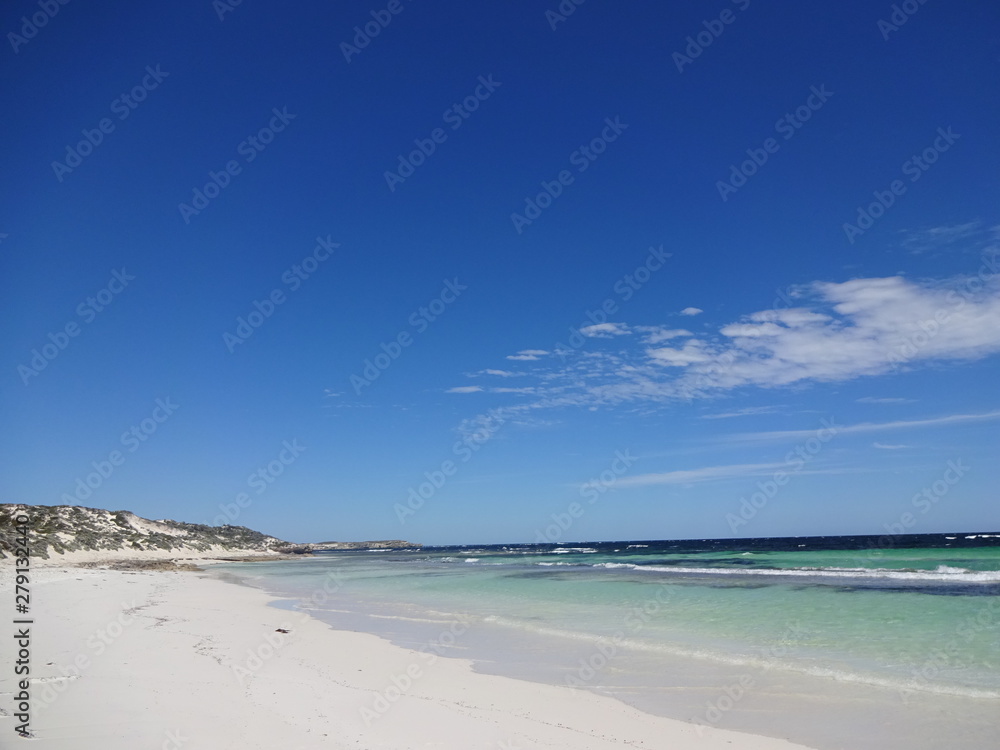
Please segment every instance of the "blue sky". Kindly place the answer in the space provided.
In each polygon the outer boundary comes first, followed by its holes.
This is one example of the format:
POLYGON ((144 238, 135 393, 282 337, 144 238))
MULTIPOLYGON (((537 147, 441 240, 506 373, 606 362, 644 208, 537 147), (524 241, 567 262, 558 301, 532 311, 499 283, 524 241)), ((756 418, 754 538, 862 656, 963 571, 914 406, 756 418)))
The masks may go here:
POLYGON ((990 2, 908 5, 894 17, 892 4, 769 5, 755 1, 626 6, 590 0, 559 16, 557 4, 301 3, 43 4, 18 0, 4 7, 0 92, 7 115, 0 220, 4 318, 3 501, 129 509, 145 517, 244 524, 290 540, 404 538, 427 543, 464 543, 997 530, 1000 310, 996 61, 998 9, 990 2))

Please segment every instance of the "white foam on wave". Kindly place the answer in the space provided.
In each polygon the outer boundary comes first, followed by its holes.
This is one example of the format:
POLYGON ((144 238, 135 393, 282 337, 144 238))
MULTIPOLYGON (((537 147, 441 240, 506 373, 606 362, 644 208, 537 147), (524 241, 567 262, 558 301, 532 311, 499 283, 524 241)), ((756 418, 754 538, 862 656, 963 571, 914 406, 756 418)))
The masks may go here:
POLYGON ((396 615, 386 615, 382 614, 366 613, 368 617, 373 619, 390 620, 422 623, 443 624, 449 624, 454 621, 454 618, 449 619, 443 618, 439 619, 396 615))
POLYGON ((1000 571, 977 571, 941 565, 933 571, 897 570, 881 568, 789 568, 785 569, 765 568, 730 568, 643 566, 626 563, 598 563, 592 567, 613 568, 626 568, 644 572, 654 572, 684 574, 754 576, 781 576, 847 578, 891 579, 918 581, 939 581, 965 583, 1000 583, 1000 571))
POLYGON ((946 573, 961 574, 973 572, 967 569, 958 567, 954 567, 945 565, 940 565, 936 568, 935 572, 940 573, 946 573))

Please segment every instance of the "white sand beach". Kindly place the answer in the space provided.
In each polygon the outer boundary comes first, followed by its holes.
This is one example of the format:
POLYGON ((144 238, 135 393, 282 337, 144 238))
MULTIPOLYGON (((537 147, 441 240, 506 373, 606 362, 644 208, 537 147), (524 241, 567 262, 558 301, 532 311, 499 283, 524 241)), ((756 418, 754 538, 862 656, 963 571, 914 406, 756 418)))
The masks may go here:
MULTIPOLYGON (((0 678, 0 734, 3 746, 83 750, 134 750, 141 748, 200 750, 295 748, 439 748, 443 750, 564 748, 575 750, 633 747, 679 750, 786 750, 804 747, 783 740, 708 728, 643 713, 615 700, 566 687, 545 685, 472 672, 471 662, 403 649, 370 634, 336 631, 307 615, 269 607, 266 593, 194 572, 105 570, 70 567, 69 562, 89 555, 65 556, 31 568, 30 725, 34 740, 16 736, 15 638, 0 637, 0 659, 5 666, 0 678)), ((2 562, 2 599, 13 602, 13 570, 9 559, 2 562)))

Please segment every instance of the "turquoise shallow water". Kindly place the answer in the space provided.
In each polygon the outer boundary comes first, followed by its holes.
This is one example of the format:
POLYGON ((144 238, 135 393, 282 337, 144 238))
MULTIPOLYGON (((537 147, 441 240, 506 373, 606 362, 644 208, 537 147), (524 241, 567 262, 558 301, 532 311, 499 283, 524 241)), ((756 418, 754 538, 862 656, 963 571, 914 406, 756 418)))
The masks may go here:
POLYGON ((820 747, 983 747, 1000 713, 1000 550, 993 536, 967 538, 923 540, 963 547, 872 547, 853 539, 854 549, 830 549, 831 541, 760 540, 755 544, 650 542, 531 546, 445 548, 405 552, 357 552, 322 555, 296 562, 229 566, 228 571, 288 599, 337 627, 375 632, 400 644, 473 659, 478 670, 569 685, 612 695, 647 710, 704 724, 793 737, 820 747), (333 571, 337 590, 325 601, 310 599, 333 571))

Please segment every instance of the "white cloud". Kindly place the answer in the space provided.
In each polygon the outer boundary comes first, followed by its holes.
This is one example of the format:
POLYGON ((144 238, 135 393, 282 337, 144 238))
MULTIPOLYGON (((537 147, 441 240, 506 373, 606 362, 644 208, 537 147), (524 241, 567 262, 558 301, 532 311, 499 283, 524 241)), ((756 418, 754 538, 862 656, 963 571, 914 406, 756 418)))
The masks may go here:
POLYGON ((873 447, 877 449, 888 450, 898 450, 910 447, 905 445, 899 444, 886 444, 878 442, 874 442, 873 447))
POLYGON ((534 393, 536 389, 531 387, 498 387, 490 389, 490 392, 497 393, 512 393, 527 394, 534 393))
MULTIPOLYGON (((985 265, 979 276, 919 281, 899 277, 855 279, 843 282, 816 282, 792 290, 799 307, 754 312, 721 326, 713 333, 693 335, 688 331, 652 325, 627 327, 640 337, 610 336, 619 324, 604 324, 596 328, 609 336, 593 336, 580 348, 561 347, 545 371, 521 371, 522 376, 535 378, 538 399, 532 408, 567 406, 590 408, 629 402, 651 404, 718 396, 735 389, 799 387, 822 382, 838 382, 908 370, 940 362, 970 362, 1000 352, 1000 275, 985 265), (613 339, 614 352, 601 345, 613 339)), ((546 350, 527 349, 507 358, 531 362, 549 354, 546 350)), ((891 403, 869 397, 860 403, 891 403)))
POLYGON ((692 364, 709 362, 713 359, 713 355, 702 342, 695 340, 689 340, 679 349, 668 347, 646 349, 646 354, 656 364, 672 367, 685 367, 692 364))
POLYGON ((614 336, 629 335, 631 332, 625 324, 606 322, 583 327, 579 331, 585 336, 595 338, 609 338, 614 336))
POLYGON ((913 282, 900 277, 861 279, 840 283, 814 283, 810 288, 816 301, 812 308, 760 311, 719 329, 726 342, 689 342, 688 347, 700 343, 702 351, 712 349, 711 362, 691 358, 691 363, 705 366, 690 368, 685 385, 694 390, 727 389, 747 385, 774 387, 805 381, 836 381, 883 373, 924 360, 972 360, 1000 350, 1000 275, 975 292, 961 279, 948 284, 913 282))
POLYGON ((476 375, 487 375, 501 377, 513 377, 523 374, 511 371, 495 369, 485 369, 476 375))
POLYGON ((505 359, 517 361, 533 361, 537 360, 541 357, 547 355, 549 352, 545 350, 531 349, 522 350, 514 355, 508 355, 505 359))
POLYGON ((871 397, 864 397, 856 399, 856 403, 879 404, 902 404, 915 403, 914 399, 903 398, 899 397, 887 397, 883 398, 871 397))
POLYGON ((687 307, 680 311, 680 314, 686 316, 695 316, 702 313, 703 311, 702 309, 695 307, 687 307))
POLYGON ((483 387, 476 385, 471 386, 460 386, 451 388, 445 391, 446 393, 465 394, 480 392, 484 391, 483 387))

